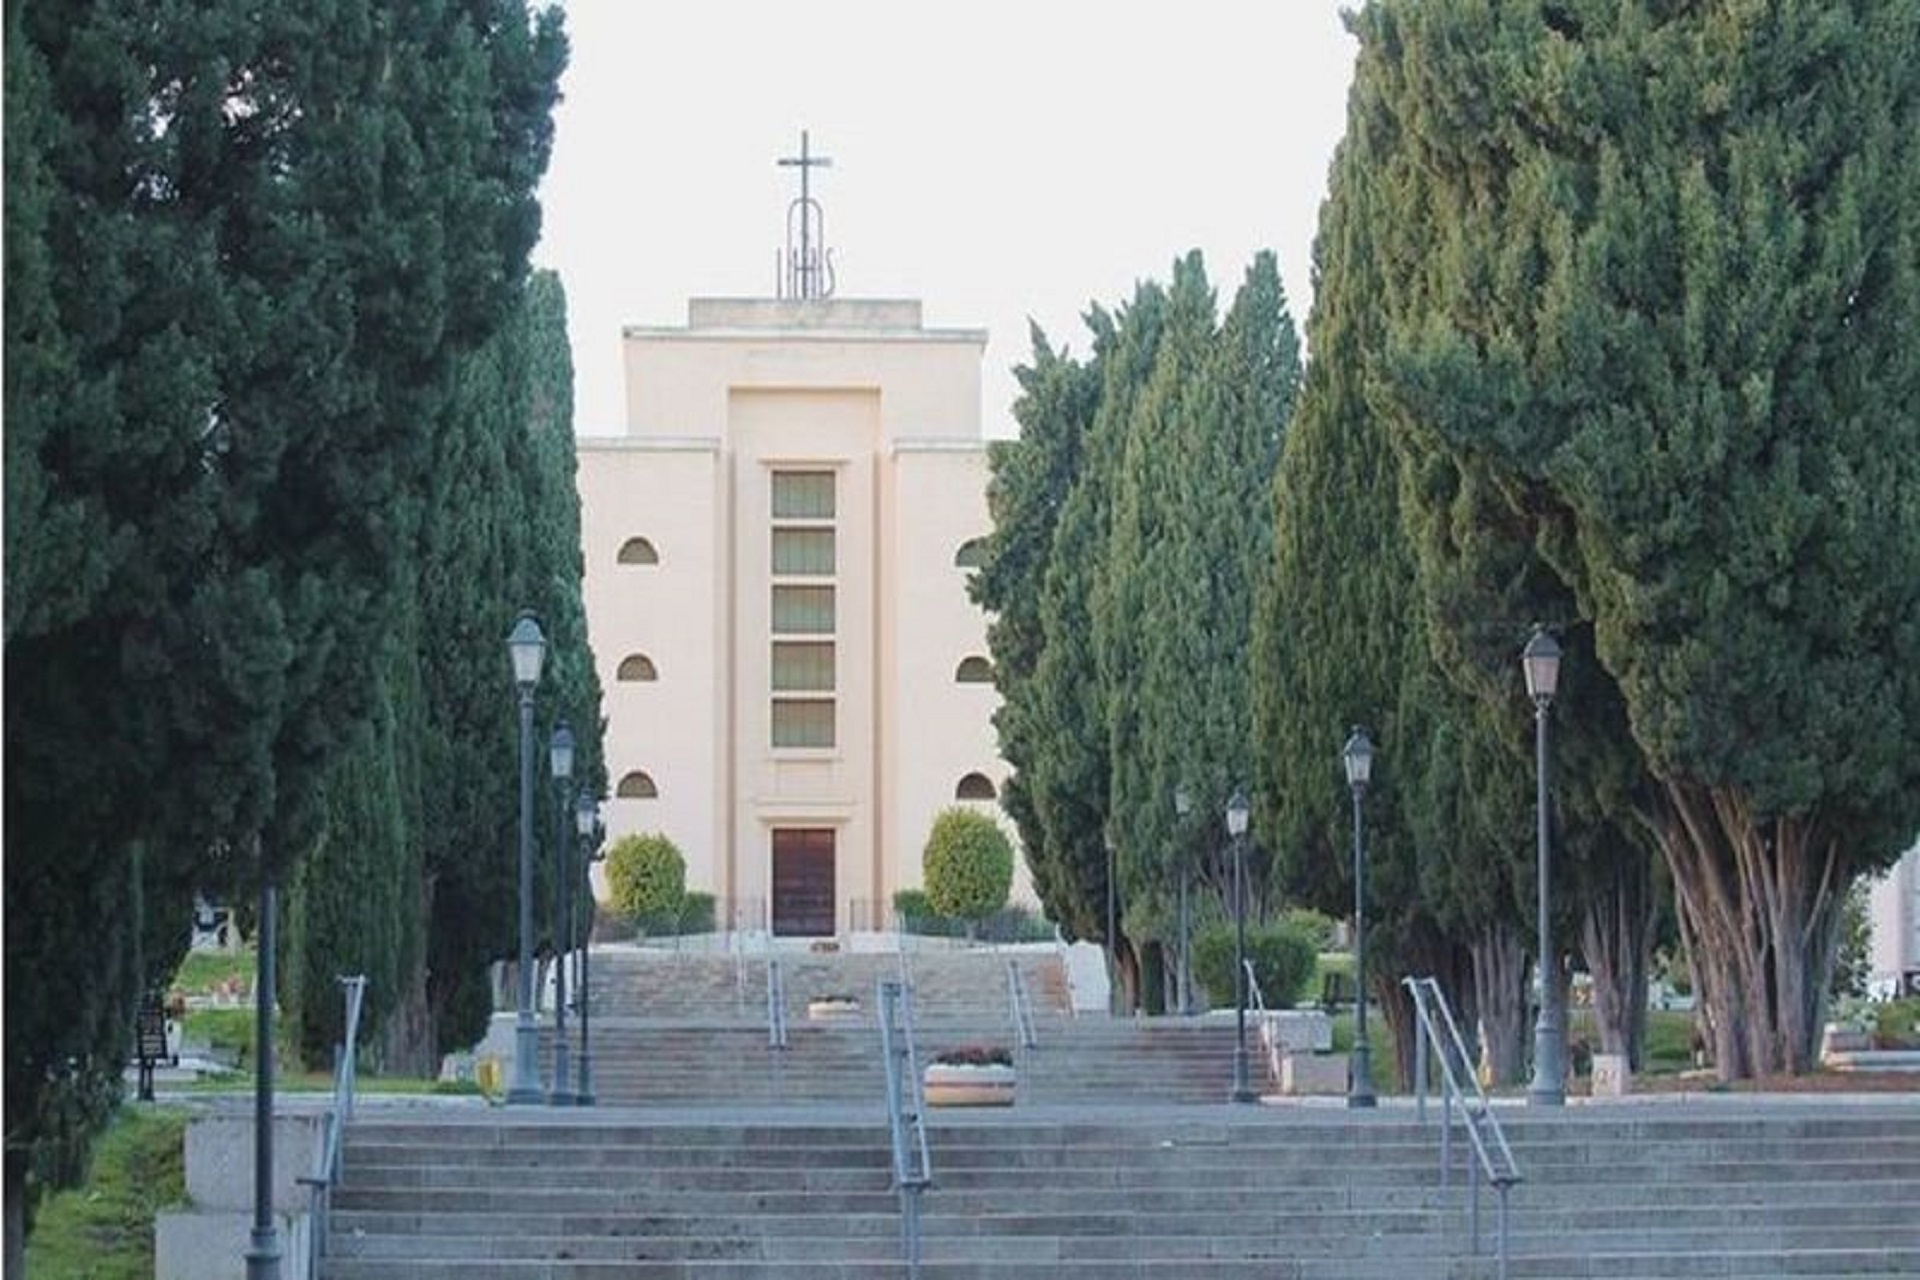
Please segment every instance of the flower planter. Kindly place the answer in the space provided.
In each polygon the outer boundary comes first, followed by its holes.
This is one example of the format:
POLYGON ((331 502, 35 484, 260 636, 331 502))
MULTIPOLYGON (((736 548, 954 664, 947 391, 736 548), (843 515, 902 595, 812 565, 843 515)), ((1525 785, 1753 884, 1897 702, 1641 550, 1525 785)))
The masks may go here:
POLYGON ((857 999, 834 997, 822 997, 809 1000, 806 1007, 807 1015, 810 1020, 842 1020, 859 1017, 861 1006, 857 999))
POLYGON ((931 1064, 923 1069, 923 1096, 927 1106, 1011 1106, 1015 1097, 1016 1072, 1012 1066, 931 1064))

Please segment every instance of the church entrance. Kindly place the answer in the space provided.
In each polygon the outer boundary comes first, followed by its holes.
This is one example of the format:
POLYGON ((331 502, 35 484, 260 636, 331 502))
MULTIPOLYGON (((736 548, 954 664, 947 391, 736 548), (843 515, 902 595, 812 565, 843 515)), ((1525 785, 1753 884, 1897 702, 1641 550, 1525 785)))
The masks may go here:
POLYGON ((835 830, 828 828, 775 828, 772 833, 772 932, 777 936, 833 936, 836 931, 835 864, 835 830))

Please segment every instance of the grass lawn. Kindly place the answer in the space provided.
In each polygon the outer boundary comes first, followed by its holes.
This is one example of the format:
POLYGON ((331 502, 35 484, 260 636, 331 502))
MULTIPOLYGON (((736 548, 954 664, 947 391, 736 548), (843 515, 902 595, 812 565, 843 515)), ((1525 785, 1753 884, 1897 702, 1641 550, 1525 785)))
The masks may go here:
POLYGON ((151 1280, 154 1270, 153 1225, 158 1211, 185 1199, 183 1136, 189 1112, 181 1107, 123 1107, 96 1146, 90 1175, 85 1186, 53 1195, 41 1205, 26 1251, 26 1271, 36 1280, 151 1280))

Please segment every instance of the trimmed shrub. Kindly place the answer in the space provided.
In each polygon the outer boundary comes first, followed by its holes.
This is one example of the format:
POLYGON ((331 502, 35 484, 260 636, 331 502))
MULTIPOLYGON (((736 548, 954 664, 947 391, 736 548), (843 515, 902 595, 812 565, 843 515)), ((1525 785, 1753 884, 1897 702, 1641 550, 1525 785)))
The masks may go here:
MULTIPOLYGON (((1309 935, 1285 924, 1249 926, 1246 932, 1246 956, 1251 962, 1266 1004, 1269 1009, 1291 1008, 1298 1002, 1316 972, 1317 950, 1309 935)), ((1193 944, 1193 972, 1214 1007, 1232 1007, 1235 996, 1235 933, 1232 924, 1212 926, 1198 935, 1193 944)))
POLYGON ((943 810, 935 817, 923 854, 923 878, 928 904, 936 914, 973 920, 984 918, 1005 906, 1011 886, 1014 856, 1010 841, 993 818, 978 811, 955 806, 943 810))
POLYGON ((606 872, 612 909, 650 930, 666 923, 668 933, 677 926, 686 898, 684 859, 676 845, 662 833, 631 834, 616 842, 607 857, 606 872))
POLYGON ((716 900, 714 894, 702 891, 688 891, 685 895, 678 923, 680 933, 684 935, 710 933, 716 930, 716 900))

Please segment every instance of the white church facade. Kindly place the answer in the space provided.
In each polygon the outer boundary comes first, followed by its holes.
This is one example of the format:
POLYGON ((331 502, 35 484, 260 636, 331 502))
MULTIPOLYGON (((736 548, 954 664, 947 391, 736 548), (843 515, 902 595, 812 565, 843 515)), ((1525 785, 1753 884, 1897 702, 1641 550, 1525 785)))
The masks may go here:
POLYGON ((716 895, 718 926, 808 938, 889 927, 894 892, 919 885, 921 852, 935 813, 958 801, 993 811, 1006 774, 990 719, 996 706, 983 612, 970 600, 966 581, 988 531, 986 446, 980 429, 984 330, 926 328, 916 301, 803 297, 692 300, 685 325, 625 330, 626 434, 578 440, 586 624, 604 697, 609 839, 644 830, 665 832, 687 856, 689 887, 716 895))

